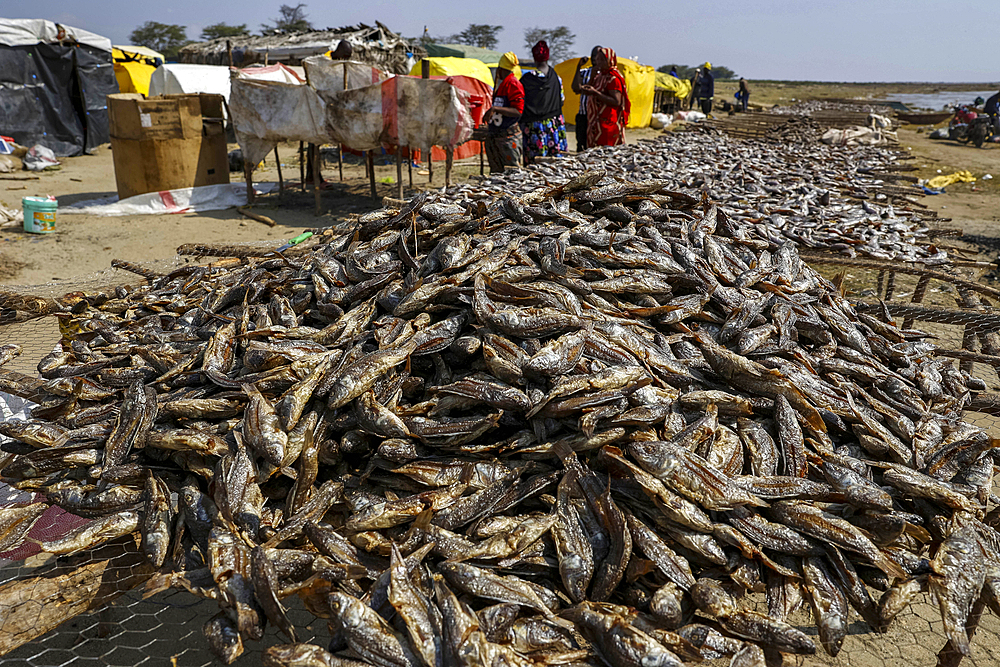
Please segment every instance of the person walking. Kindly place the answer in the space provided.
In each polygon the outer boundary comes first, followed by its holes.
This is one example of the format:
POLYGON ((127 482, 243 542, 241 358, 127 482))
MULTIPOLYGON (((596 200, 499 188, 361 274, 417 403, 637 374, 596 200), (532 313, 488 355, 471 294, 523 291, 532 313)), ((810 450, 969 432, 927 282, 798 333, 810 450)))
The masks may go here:
POLYGON ((587 140, 587 130, 588 126, 587 115, 587 102, 588 96, 581 92, 581 86, 589 84, 593 69, 592 64, 595 56, 602 47, 598 46, 593 47, 589 60, 586 56, 579 59, 571 86, 574 93, 580 95, 579 108, 575 118, 576 152, 582 152, 588 147, 587 140), (590 60, 591 66, 583 67, 590 60))
POLYGON ((698 102, 699 89, 701 76, 701 69, 697 68, 694 74, 690 80, 691 86, 690 92, 687 101, 687 106, 688 110, 693 109, 698 102))
POLYGON ((630 103, 624 78, 617 68, 617 57, 615 51, 609 48, 601 48, 595 55, 593 62, 593 71, 590 85, 581 85, 580 90, 588 95, 588 130, 587 139, 588 147, 620 145, 624 143, 624 129, 630 113, 630 103))
POLYGON ((525 165, 533 163, 535 158, 541 156, 552 156, 567 150, 567 142, 564 119, 562 112, 563 96, 561 79, 549 64, 549 47, 543 39, 531 48, 536 71, 525 71, 520 81, 524 91, 524 110, 520 121, 523 137, 523 153, 525 165))
POLYGON ((707 116, 711 114, 714 95, 714 78, 711 71, 711 62, 706 62, 702 69, 699 84, 699 91, 698 96, 700 100, 701 108, 702 112, 707 116))
POLYGON ((492 100, 492 105, 483 116, 483 121, 487 126, 487 138, 485 144, 485 150, 491 173, 502 173, 506 167, 519 167, 521 159, 521 132, 518 123, 524 109, 524 89, 518 79, 511 73, 518 63, 518 57, 512 52, 507 52, 500 58, 496 75, 497 82, 492 100))
POLYGON ((746 113, 750 93, 748 84, 745 78, 741 77, 739 80, 739 95, 740 93, 739 101, 743 112, 746 113))

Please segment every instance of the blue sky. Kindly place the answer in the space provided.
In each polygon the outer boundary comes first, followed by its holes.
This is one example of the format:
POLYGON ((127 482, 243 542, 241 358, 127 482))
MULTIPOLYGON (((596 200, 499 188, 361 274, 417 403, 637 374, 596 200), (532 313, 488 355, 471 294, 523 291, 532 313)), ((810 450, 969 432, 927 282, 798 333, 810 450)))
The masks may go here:
MULTIPOLYGON (((594 43, 615 48, 618 54, 654 66, 673 63, 696 64, 706 60, 729 67, 748 78, 795 79, 830 81, 908 81, 983 82, 1000 80, 996 42, 996 21, 991 19, 990 3, 951 5, 920 0, 773 0, 680 2, 648 1, 605 3, 592 0, 548 0, 544 2, 443 0, 427 3, 371 0, 358 2, 307 2, 306 14, 316 27, 334 27, 377 20, 410 37, 422 34, 425 24, 432 35, 454 34, 470 23, 502 24, 499 48, 529 55, 522 36, 525 28, 567 26, 577 35, 575 50, 585 54, 594 43)), ((3 0, 0 12, 5 18, 43 18, 87 29, 124 44, 133 28, 148 20, 186 25, 189 38, 198 39, 202 27, 222 21, 231 24, 247 23, 253 30, 276 15, 283 0, 253 0, 235 1, 174 0, 147 2, 131 0, 3 0)))

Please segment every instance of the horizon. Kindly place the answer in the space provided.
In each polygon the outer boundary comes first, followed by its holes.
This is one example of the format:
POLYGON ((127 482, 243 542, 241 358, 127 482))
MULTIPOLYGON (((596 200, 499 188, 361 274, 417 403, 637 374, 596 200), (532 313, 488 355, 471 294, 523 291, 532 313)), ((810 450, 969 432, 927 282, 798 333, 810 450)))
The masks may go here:
MULTIPOLYGON (((656 0, 637 0, 613 9, 592 0, 551 0, 544 4, 508 0, 501 10, 450 0, 405 5, 387 0, 374 0, 344 6, 305 2, 306 19, 317 27, 382 23, 400 35, 420 37, 426 27, 430 36, 451 36, 473 24, 503 25, 496 50, 528 54, 523 32, 534 27, 550 29, 566 25, 576 38, 572 48, 578 56, 597 44, 613 48, 620 56, 653 66, 711 61, 751 80, 836 83, 924 83, 962 85, 996 78, 996 65, 982 55, 993 40, 991 20, 969 21, 966 13, 941 11, 941 6, 928 0, 829 0, 825 3, 806 3, 789 0, 760 0, 752 5, 734 0, 711 0, 690 8, 670 7, 656 0)), ((251 33, 259 32, 261 23, 273 21, 283 0, 204 3, 193 0, 175 0, 170 4, 154 5, 126 0, 106 0, 92 7, 67 0, 14 0, 3 14, 11 18, 42 18, 95 32, 118 44, 128 44, 131 31, 147 21, 185 26, 189 40, 200 41, 201 30, 214 23, 246 24, 251 33)))

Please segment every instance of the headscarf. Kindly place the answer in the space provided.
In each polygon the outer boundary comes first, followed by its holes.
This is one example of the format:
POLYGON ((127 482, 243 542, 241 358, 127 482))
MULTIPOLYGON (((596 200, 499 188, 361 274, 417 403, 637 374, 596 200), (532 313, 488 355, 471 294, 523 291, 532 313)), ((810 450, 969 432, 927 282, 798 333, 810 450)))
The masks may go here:
POLYGON ((517 67, 519 60, 516 54, 511 51, 503 54, 500 59, 498 64, 498 68, 513 71, 515 67, 517 67))
POLYGON ((531 51, 535 62, 539 63, 548 61, 550 56, 549 48, 545 40, 541 40, 533 46, 531 51))
MULTIPOLYGON (((624 129, 628 119, 631 106, 627 91, 626 83, 624 78, 617 68, 618 63, 615 51, 608 47, 603 47, 601 51, 607 63, 607 69, 600 71, 594 69, 590 81, 590 86, 604 93, 612 80, 617 79, 621 86, 623 101, 618 118, 618 124, 621 138, 624 138, 624 129)), ((588 119, 599 119, 601 114, 607 106, 593 95, 588 95, 587 108, 588 119)), ((599 122, 588 123, 588 145, 596 145, 600 135, 599 122)))

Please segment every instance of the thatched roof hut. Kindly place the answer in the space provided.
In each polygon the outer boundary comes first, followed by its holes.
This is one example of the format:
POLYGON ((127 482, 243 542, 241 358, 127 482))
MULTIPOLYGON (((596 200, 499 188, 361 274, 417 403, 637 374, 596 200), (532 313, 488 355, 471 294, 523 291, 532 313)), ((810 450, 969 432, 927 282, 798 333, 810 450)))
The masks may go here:
POLYGON ((179 61, 183 63, 221 65, 229 65, 226 45, 227 39, 232 46, 234 66, 243 67, 256 63, 283 63, 289 65, 299 65, 304 58, 334 50, 341 41, 349 42, 353 49, 352 60, 371 64, 386 72, 406 75, 415 62, 427 54, 419 44, 411 44, 379 22, 373 27, 363 24, 335 29, 289 33, 273 31, 265 35, 247 35, 217 39, 185 46, 179 51, 179 61))

